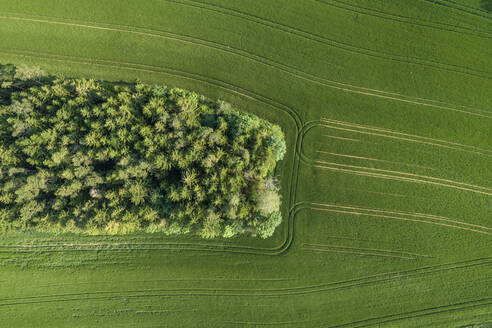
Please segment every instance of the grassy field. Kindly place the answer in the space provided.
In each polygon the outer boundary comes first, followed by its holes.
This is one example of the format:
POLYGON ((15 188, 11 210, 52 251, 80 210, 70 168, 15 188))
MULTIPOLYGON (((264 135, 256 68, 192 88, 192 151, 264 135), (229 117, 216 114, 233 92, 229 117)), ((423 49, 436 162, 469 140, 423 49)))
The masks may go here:
POLYGON ((104 0, 36 0, 14 1, 0 0, 0 62, 39 66, 51 73, 119 81, 142 81, 186 88, 228 102, 283 126, 290 149, 278 172, 281 178, 285 222, 270 240, 243 238, 207 241, 196 237, 170 237, 158 234, 114 236, 49 235, 32 232, 0 235, 0 326, 10 327, 267 327, 492 327, 492 15, 490 1, 482 0, 247 0, 104 0))

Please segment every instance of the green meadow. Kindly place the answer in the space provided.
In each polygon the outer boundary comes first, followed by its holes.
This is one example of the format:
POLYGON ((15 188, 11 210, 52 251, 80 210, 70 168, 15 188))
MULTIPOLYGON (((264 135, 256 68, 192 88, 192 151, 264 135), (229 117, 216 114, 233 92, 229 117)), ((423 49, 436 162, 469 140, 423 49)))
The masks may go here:
POLYGON ((243 237, 206 240, 196 236, 171 237, 160 233, 92 236, 25 231, 0 233, 0 327, 364 327, 428 327, 479 328, 492 327, 492 7, 489 0, 149 0, 141 1, 119 0, 34 0, 14 1, 0 0, 0 64, 37 66, 52 74, 115 81, 140 81, 188 89, 215 99, 221 99, 281 126, 286 136, 288 152, 277 168, 281 189, 284 222, 270 239, 243 237))

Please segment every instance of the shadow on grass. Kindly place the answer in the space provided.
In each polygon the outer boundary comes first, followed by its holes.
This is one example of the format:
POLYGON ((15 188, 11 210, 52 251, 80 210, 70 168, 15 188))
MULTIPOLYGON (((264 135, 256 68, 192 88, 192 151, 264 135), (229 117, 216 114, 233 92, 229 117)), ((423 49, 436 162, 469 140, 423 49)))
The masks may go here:
POLYGON ((492 0, 481 0, 480 3, 482 9, 490 13, 491 11, 492 13, 492 0))

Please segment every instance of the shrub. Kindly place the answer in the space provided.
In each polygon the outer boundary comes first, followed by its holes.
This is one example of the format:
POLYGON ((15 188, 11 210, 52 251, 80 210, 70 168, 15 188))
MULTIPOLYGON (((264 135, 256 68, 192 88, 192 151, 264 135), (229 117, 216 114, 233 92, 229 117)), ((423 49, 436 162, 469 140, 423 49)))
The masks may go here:
POLYGON ((266 238, 270 237, 274 233, 275 229, 279 226, 282 221, 282 217, 280 211, 275 211, 277 212, 274 212, 269 216, 267 220, 261 222, 256 228, 257 232, 260 237, 265 239, 266 238))
POLYGON ((285 139, 284 135, 279 126, 275 125, 273 125, 271 129, 271 133, 272 132, 267 141, 268 145, 272 150, 275 156, 275 161, 279 161, 283 159, 286 152, 286 146, 285 139))

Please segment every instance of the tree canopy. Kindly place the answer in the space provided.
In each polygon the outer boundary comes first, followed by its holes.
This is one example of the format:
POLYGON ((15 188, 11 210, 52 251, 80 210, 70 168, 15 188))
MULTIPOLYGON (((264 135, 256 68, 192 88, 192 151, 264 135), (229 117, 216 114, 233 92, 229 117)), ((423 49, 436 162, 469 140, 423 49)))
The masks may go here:
POLYGON ((24 229, 28 228, 100 233, 124 233, 143 229, 174 234, 193 232, 206 238, 231 237, 242 232, 267 238, 281 222, 279 187, 274 176, 275 164, 284 157, 286 149, 283 133, 279 127, 257 117, 237 110, 226 103, 212 100, 182 89, 138 83, 125 84, 74 78, 67 79, 46 75, 38 69, 5 65, 0 67, 0 226, 6 229, 24 229))

